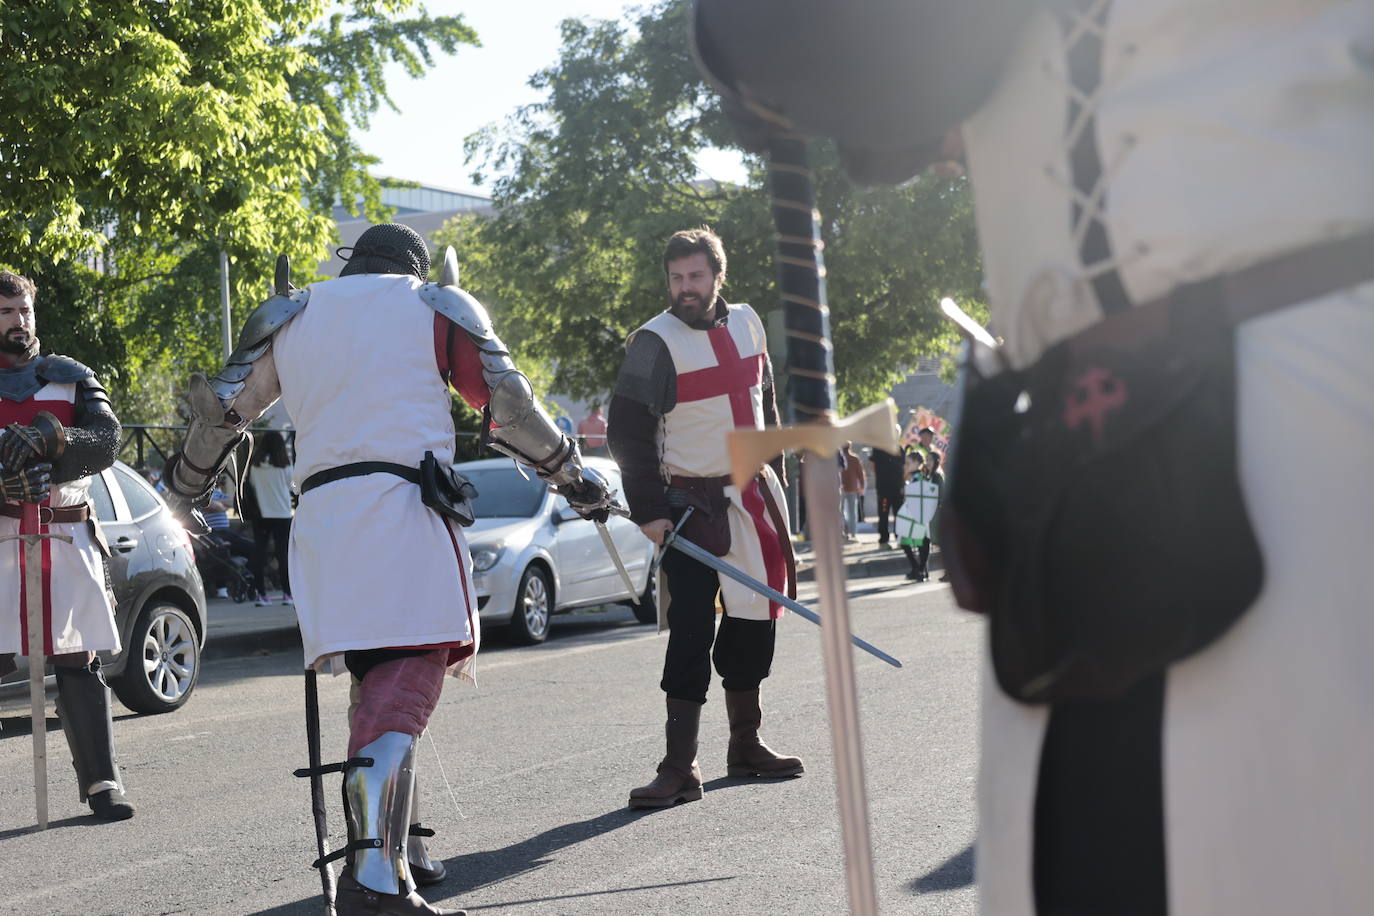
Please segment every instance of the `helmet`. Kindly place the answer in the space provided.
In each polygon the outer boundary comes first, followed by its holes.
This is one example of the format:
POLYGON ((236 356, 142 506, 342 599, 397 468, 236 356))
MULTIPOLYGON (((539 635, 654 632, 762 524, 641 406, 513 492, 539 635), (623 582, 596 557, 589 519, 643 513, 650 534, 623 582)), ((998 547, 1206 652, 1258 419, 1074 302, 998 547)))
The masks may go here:
POLYGON ((408 274, 423 280, 428 280, 430 261, 428 247, 423 237, 410 227, 396 223, 373 225, 363 232, 354 245, 337 248, 338 255, 347 261, 339 276, 361 274, 408 274), (341 253, 345 250, 351 251, 347 257, 341 253))

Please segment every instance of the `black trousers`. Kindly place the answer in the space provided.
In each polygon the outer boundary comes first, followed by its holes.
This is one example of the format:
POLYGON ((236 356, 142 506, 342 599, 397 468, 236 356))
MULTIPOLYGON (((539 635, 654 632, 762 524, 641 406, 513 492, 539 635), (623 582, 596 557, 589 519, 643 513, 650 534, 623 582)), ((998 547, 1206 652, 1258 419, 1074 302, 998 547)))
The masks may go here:
POLYGON ((1067 702, 1053 705, 1042 749, 1034 815, 1033 881, 1037 916, 1166 916, 1168 907, 1163 805, 1162 734, 1166 675, 1161 672, 1136 685, 1120 698, 1102 702, 1067 702))
POLYGON ((878 514, 877 526, 880 541, 885 543, 889 540, 890 525, 895 529, 895 516, 904 501, 904 496, 900 491, 897 495, 879 493, 877 510, 878 514))
POLYGON ((252 561, 252 569, 259 593, 266 593, 265 571, 269 537, 273 542, 282 588, 285 593, 290 594, 291 588, 289 579, 288 546, 292 518, 260 518, 253 521, 253 526, 255 549, 252 561))
POLYGON ((748 691, 757 689, 770 672, 775 643, 775 621, 743 620, 729 616, 728 604, 717 631, 715 602, 719 587, 719 576, 714 570, 675 550, 670 550, 663 560, 671 601, 667 613, 670 629, 661 687, 668 697, 705 704, 710 683, 712 662, 727 691, 748 691))

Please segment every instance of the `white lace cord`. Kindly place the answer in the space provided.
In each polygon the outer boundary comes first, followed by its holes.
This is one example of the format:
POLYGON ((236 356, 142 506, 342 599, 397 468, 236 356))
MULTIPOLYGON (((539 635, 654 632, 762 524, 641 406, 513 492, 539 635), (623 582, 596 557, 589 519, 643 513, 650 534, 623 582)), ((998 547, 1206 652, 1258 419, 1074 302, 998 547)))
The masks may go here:
POLYGON ((451 784, 447 777, 442 760, 429 728, 427 726, 423 734, 429 739, 429 743, 435 757, 438 768, 455 810, 460 820, 467 819, 458 802, 451 784))
MULTIPOLYGON (((1086 193, 1075 185, 1071 175, 1061 175, 1054 165, 1046 166, 1046 175, 1077 204, 1080 212, 1071 229, 1072 244, 1075 251, 1081 252, 1088 232, 1095 221, 1106 229, 1104 202, 1110 184, 1125 162, 1134 144, 1134 138, 1129 137, 1109 162, 1100 163, 1100 171, 1093 185, 1086 193)), ((1076 86, 1066 71, 1046 61, 1042 71, 1079 106, 1060 141, 1064 161, 1071 161, 1073 150, 1090 124, 1113 77, 1104 71, 1090 93, 1076 86)), ((1067 27, 1062 59, 1065 63, 1076 45, 1091 35, 1105 45, 1107 28, 1098 21, 1112 0, 1092 0, 1085 9, 1067 5, 1062 11, 1067 27)), ((1089 281, 1139 259, 1145 253, 1142 249, 1120 252, 1113 248, 1110 256, 1081 266, 1081 278, 1089 281)))

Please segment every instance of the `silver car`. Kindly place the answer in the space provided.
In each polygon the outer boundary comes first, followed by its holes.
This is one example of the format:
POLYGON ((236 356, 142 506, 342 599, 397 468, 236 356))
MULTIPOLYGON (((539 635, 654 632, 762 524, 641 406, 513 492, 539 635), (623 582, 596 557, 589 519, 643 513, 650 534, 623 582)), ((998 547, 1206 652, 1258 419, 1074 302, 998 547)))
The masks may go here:
MULTIPOLYGON (((181 707, 189 698, 199 678, 207 621, 205 596, 188 534, 149 484, 130 467, 118 461, 93 479, 89 498, 111 549, 110 570, 116 602, 116 623, 124 650, 118 654, 100 652, 108 682, 125 706, 140 713, 166 713, 181 707)), ((0 680, 0 708, 9 713, 28 708, 28 657, 18 656, 18 670, 0 680)), ((46 677, 47 688, 55 691, 55 676, 46 677)))
MULTIPOLYGON (((656 588, 648 573, 655 548, 630 520, 612 515, 607 525, 635 589, 627 590, 594 524, 579 517, 564 500, 531 473, 523 475, 509 458, 458 463, 454 469, 472 482, 480 494, 473 504, 477 522, 465 530, 472 558, 479 611, 483 624, 509 624, 515 640, 530 645, 546 640, 552 615, 576 608, 611 603, 633 603, 637 619, 646 623, 657 621, 656 588)), ((619 468, 607 459, 588 457, 583 462, 603 474, 614 492, 621 488, 619 468)))

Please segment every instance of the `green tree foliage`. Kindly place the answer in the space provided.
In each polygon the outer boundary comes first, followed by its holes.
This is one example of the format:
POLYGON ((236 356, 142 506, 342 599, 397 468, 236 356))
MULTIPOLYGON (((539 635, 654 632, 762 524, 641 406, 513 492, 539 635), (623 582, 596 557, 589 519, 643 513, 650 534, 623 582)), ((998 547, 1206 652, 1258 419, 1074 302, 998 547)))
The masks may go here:
MULTIPOLYGON (((560 60, 531 79, 547 98, 468 140, 469 156, 479 164, 474 181, 494 174, 495 215, 458 218, 441 237, 460 250, 465 286, 492 308, 503 335, 526 354, 544 356, 554 367, 556 389, 581 398, 603 395, 613 384, 625 335, 667 304, 661 257, 664 241, 676 230, 708 223, 722 236, 729 256, 727 299, 752 303, 761 313, 776 308, 771 227, 761 162, 751 158, 751 177, 743 187, 698 180, 695 160, 701 150, 736 145, 714 95, 699 77, 686 45, 686 0, 665 0, 628 23, 565 20, 560 60)), ((952 340, 937 313, 941 295, 977 300, 980 267, 966 182, 926 176, 901 189, 857 189, 842 176, 832 145, 814 143, 839 389, 846 410, 880 397, 919 355, 940 352, 952 340)))
POLYGON ((229 253, 236 324, 266 295, 276 253, 287 253, 297 266, 297 283, 308 281, 335 233, 330 211, 337 199, 381 219, 380 184, 365 172, 371 163, 350 134, 388 99, 383 67, 398 61, 411 76, 422 74, 435 52, 452 53, 477 37, 460 17, 431 17, 412 0, 362 0, 327 5, 323 0, 85 0, 31 0, 0 4, 0 246, 5 265, 39 282, 38 319, 44 346, 85 360, 104 376, 126 421, 167 421, 174 399, 165 386, 192 368, 209 368, 220 359, 218 252, 229 253))

